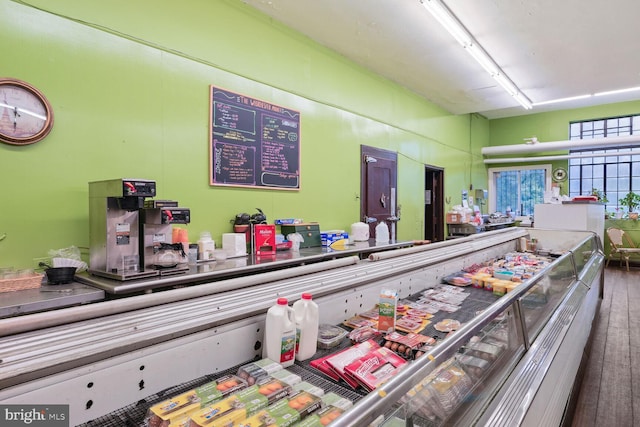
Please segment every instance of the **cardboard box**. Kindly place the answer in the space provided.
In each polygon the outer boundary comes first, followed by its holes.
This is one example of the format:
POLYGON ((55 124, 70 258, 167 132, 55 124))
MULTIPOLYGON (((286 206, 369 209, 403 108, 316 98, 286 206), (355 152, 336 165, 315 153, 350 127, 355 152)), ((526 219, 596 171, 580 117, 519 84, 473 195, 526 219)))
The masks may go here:
POLYGON ((380 294, 378 309, 379 310, 378 321, 378 330, 387 333, 393 332, 395 329, 396 314, 398 302, 398 294, 397 290, 389 289, 383 289, 380 294))
POLYGON ((449 224, 461 224, 469 222, 470 218, 471 217, 467 214, 463 214, 459 212, 448 212, 446 215, 446 223, 449 224))
POLYGON ((342 231, 326 231, 321 233, 321 243, 323 247, 329 247, 336 242, 342 241, 343 240, 347 240, 342 243, 348 243, 349 237, 349 233, 342 231))
POLYGON ((253 235, 252 242, 252 251, 256 256, 269 255, 276 255, 276 230, 275 225, 263 224, 256 224, 252 226, 253 235))

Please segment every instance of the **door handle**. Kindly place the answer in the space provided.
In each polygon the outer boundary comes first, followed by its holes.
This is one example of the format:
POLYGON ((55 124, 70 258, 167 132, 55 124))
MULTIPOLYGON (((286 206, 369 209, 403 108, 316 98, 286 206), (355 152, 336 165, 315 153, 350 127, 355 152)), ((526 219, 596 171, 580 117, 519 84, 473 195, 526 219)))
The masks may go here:
POLYGON ((392 216, 385 219, 388 221, 393 222, 398 222, 400 219, 400 217, 396 216, 392 216))
POLYGON ((369 217, 365 215, 363 219, 365 223, 369 224, 372 223, 377 222, 377 218, 371 217, 369 217))

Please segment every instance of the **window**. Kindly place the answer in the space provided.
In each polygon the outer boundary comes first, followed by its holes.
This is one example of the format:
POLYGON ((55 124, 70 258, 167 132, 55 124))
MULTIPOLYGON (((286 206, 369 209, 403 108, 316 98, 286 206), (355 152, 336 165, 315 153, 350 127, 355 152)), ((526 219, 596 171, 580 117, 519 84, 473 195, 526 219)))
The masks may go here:
POLYGON ((489 168, 489 177, 490 211, 504 213, 510 210, 518 216, 529 216, 534 214, 534 206, 544 202, 544 193, 551 190, 551 165, 537 165, 533 166, 498 168, 489 168))
MULTIPOLYGON (((620 207, 618 201, 631 191, 640 193, 640 155, 631 153, 638 151, 628 147, 607 147, 606 149, 594 150, 571 150, 569 154, 579 154, 581 158, 570 158, 569 163, 569 197, 591 194, 594 188, 607 195, 606 209, 612 209, 620 207)), ((570 123, 570 139, 587 139, 640 134, 640 115, 628 116, 577 122, 570 123)))

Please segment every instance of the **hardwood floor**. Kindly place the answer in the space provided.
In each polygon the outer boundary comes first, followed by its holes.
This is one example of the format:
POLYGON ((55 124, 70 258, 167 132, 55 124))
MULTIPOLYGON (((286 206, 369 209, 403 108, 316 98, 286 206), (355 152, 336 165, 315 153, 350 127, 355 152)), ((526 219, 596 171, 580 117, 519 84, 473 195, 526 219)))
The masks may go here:
POLYGON ((640 425, 640 268, 634 266, 628 273, 624 267, 620 268, 612 262, 611 266, 605 269, 603 298, 598 319, 594 327, 593 343, 579 394, 572 425, 574 427, 608 426, 619 427, 636 426, 640 425))

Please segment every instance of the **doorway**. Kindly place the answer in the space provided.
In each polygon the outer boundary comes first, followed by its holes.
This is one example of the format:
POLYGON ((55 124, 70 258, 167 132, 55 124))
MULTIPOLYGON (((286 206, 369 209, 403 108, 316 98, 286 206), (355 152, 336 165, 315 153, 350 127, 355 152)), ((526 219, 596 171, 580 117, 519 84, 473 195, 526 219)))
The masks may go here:
POLYGON ((395 242, 397 234, 397 224, 399 220, 397 208, 397 152, 361 145, 361 220, 368 224, 371 238, 375 237, 375 228, 380 222, 385 222, 389 229, 390 238, 395 242))
POLYGON ((432 166, 425 165, 425 184, 424 201, 425 205, 424 214, 425 234, 424 238, 433 242, 444 240, 444 169, 432 166))

